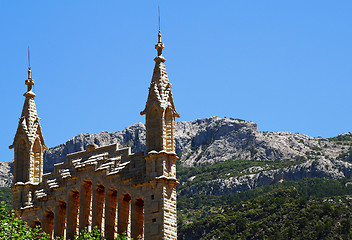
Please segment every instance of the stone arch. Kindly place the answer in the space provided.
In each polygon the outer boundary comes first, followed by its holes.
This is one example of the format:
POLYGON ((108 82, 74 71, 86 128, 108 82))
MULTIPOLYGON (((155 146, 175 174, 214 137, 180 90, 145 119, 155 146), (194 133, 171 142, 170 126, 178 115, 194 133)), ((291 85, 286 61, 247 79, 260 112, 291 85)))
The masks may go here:
POLYGON ((59 237, 64 236, 64 232, 66 227, 66 212, 67 206, 66 202, 61 200, 61 201, 58 202, 56 211, 55 224, 55 228, 54 233, 55 237, 59 237))
POLYGON ((38 183, 42 181, 42 171, 43 161, 42 163, 43 155, 43 150, 39 140, 39 138, 37 138, 34 143, 32 148, 33 156, 33 160, 30 167, 31 171, 32 178, 34 183, 38 183))
POLYGON ((99 184, 95 187, 93 197, 93 205, 92 224, 94 228, 96 226, 103 234, 102 224, 104 216, 105 193, 105 186, 101 184, 99 184))
POLYGON ((125 232, 128 233, 130 232, 130 214, 131 196, 127 193, 123 195, 122 195, 119 200, 119 206, 118 211, 119 209, 118 220, 118 230, 119 234, 121 234, 125 232))
POLYGON ((79 200, 80 196, 78 191, 77 190, 73 190, 69 195, 69 202, 67 218, 67 239, 73 239, 76 234, 77 236, 77 227, 79 207, 79 200))
POLYGON ((44 222, 43 231, 49 235, 52 239, 54 227, 54 212, 50 210, 49 210, 44 213, 44 222))
POLYGON ((140 198, 139 198, 135 200, 132 207, 133 211, 132 216, 132 229, 131 231, 133 240, 134 239, 138 239, 138 236, 141 236, 143 239, 144 229, 144 200, 140 198))
POLYGON ((118 194, 116 189, 115 189, 110 188, 107 192, 106 198, 105 213, 105 220, 106 218, 105 225, 105 237, 107 240, 114 239, 115 235, 116 219, 117 208, 118 194))
POLYGON ((79 215, 80 213, 79 222, 79 228, 81 232, 84 228, 89 228, 91 224, 90 225, 91 208, 92 188, 92 182, 89 180, 87 180, 82 183, 81 191, 80 204, 80 210, 79 215))
POLYGON ((154 105, 150 108, 150 109, 147 115, 146 122, 146 142, 147 146, 146 147, 146 151, 148 152, 152 150, 159 151, 161 151, 162 143, 162 114, 160 110, 154 105))
POLYGON ((32 228, 39 227, 40 229, 41 225, 41 223, 38 219, 34 219, 36 220, 33 220, 31 226, 32 228))
POLYGON ((22 138, 17 142, 15 150, 15 159, 16 163, 14 164, 15 168, 15 181, 13 182, 27 182, 29 179, 29 157, 30 159, 29 152, 29 148, 27 143, 24 138, 22 138))
POLYGON ((164 122, 165 144, 165 150, 169 152, 173 152, 175 151, 174 142, 174 117, 171 109, 169 108, 167 108, 164 114, 165 114, 164 119, 165 119, 164 122))

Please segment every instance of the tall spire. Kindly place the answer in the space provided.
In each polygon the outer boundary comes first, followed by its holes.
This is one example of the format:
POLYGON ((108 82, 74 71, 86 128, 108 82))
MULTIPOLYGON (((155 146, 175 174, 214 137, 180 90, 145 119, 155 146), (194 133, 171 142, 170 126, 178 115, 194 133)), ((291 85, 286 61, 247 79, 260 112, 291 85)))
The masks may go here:
POLYGON ((171 84, 169 81, 164 62, 167 60, 162 55, 162 50, 164 49, 164 45, 161 40, 161 32, 159 28, 158 37, 158 41, 154 48, 157 50, 157 57, 154 58, 155 64, 152 79, 150 84, 147 102, 145 108, 141 113, 141 115, 146 115, 146 152, 155 151, 162 151, 173 152, 175 151, 174 140, 174 121, 175 117, 180 117, 180 115, 176 112, 171 91, 171 84))
MULTIPOLYGON (((43 155, 44 149, 48 149, 45 144, 40 125, 40 119, 38 116, 34 99, 36 95, 32 90, 33 89, 34 81, 32 78, 31 73, 30 61, 27 62, 29 63, 28 70, 28 77, 25 81, 25 85, 27 85, 27 92, 23 94, 25 97, 23 108, 13 143, 9 148, 15 150, 14 163, 15 168, 14 175, 14 182, 24 182, 37 183, 41 182, 43 171, 43 155)), ((29 58, 29 50, 28 52, 28 60, 29 58)))

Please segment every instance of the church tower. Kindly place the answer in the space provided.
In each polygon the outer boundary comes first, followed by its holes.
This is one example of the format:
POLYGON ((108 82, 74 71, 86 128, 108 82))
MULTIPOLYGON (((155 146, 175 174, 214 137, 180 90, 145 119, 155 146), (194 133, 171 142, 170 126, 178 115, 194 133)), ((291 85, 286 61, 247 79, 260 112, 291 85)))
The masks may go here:
POLYGON ((154 71, 149 89, 149 94, 145 108, 141 113, 141 115, 146 115, 146 154, 152 151, 161 152, 159 151, 175 152, 174 131, 174 125, 175 117, 180 117, 180 115, 176 112, 171 91, 171 84, 168 79, 168 77, 164 63, 166 60, 162 55, 162 50, 164 49, 164 45, 161 41, 161 33, 159 29, 158 38, 158 42, 155 46, 158 56, 154 59, 155 63, 154 71))
POLYGON ((175 117, 181 117, 176 111, 171 90, 171 84, 168 79, 164 62, 166 61, 162 54, 164 45, 161 41, 161 34, 159 28, 158 38, 158 42, 155 46, 158 56, 154 59, 155 65, 153 74, 149 89, 148 97, 145 108, 140 115, 146 115, 146 127, 145 174, 148 181, 148 188, 147 192, 151 194, 151 197, 146 196, 145 201, 145 210, 144 214, 145 220, 145 239, 161 240, 164 239, 177 240, 176 186, 178 182, 176 178, 176 162, 178 158, 175 152, 175 138, 174 134, 175 128, 175 117))
POLYGON ((42 182, 43 168, 43 151, 49 149, 45 146, 40 124, 40 119, 38 116, 34 99, 36 95, 32 90, 34 83, 34 81, 31 76, 31 69, 29 65, 28 70, 28 79, 24 80, 27 87, 27 92, 24 93, 25 101, 13 143, 9 148, 14 150, 14 184, 21 182, 26 183, 28 182, 34 184, 42 182))

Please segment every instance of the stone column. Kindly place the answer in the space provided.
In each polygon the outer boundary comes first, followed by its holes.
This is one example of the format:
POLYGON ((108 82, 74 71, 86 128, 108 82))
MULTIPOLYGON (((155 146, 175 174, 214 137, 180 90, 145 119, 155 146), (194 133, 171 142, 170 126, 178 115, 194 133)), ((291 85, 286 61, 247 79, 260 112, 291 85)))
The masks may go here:
POLYGON ((54 237, 59 237, 64 236, 64 232, 66 223, 66 202, 64 201, 59 201, 59 203, 57 205, 55 213, 55 220, 54 233, 54 237))
POLYGON ((77 226, 77 220, 79 208, 79 192, 76 190, 75 190, 70 193, 70 195, 68 205, 67 223, 67 227, 66 238, 69 239, 74 239, 75 234, 76 236, 77 226))
POLYGON ((93 195, 93 200, 92 219, 92 224, 94 228, 95 226, 100 230, 102 230, 103 210, 104 209, 105 187, 102 185, 100 184, 96 186, 93 195))
POLYGON ((91 207, 92 187, 92 182, 90 181, 84 181, 82 184, 82 186, 80 196, 80 200, 79 225, 79 230, 80 232, 86 228, 88 229, 88 227, 90 224, 89 219, 91 212, 91 207))
POLYGON ((116 221, 117 201, 117 190, 115 189, 111 189, 108 191, 106 191, 106 195, 105 212, 105 238, 108 240, 114 240, 116 221))
POLYGON ((129 231, 129 227, 130 209, 131 197, 129 194, 125 194, 119 198, 118 217, 118 232, 120 235, 125 232, 126 233, 130 232, 129 231))

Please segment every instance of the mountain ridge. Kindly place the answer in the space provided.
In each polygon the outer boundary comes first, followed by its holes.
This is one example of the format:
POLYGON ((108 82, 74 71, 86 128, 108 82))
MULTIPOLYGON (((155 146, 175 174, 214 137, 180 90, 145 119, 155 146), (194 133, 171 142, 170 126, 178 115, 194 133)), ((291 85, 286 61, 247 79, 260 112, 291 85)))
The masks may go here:
MULTIPOLYGON (((218 164, 225 164, 232 161, 248 161, 248 168, 243 169, 242 173, 234 173, 234 168, 225 169, 224 177, 213 176, 197 185, 197 176, 191 181, 180 176, 181 184, 185 186, 180 188, 182 194, 192 194, 192 192, 203 192, 209 194, 225 194, 231 192, 243 191, 257 187, 285 180, 296 180, 306 177, 314 177, 335 178, 348 177, 352 175, 351 152, 352 133, 341 134, 334 138, 311 137, 303 134, 284 132, 262 132, 258 130, 256 123, 243 120, 213 116, 213 117, 187 121, 179 121, 175 123, 175 134, 176 152, 179 157, 178 166, 191 169, 204 166, 214 166, 218 164), (210 186, 217 191, 209 191, 210 186), (192 186, 189 190, 185 190, 187 186, 192 186)), ((143 123, 136 123, 120 131, 108 133, 104 131, 96 134, 86 133, 77 135, 66 142, 51 148, 44 153, 44 172, 51 172, 54 164, 65 161, 67 154, 85 150, 88 144, 94 144, 101 146, 117 143, 121 147, 131 147, 132 152, 144 152, 145 132, 145 127, 143 123)), ((0 186, 8 186, 12 184, 9 172, 11 164, 1 163, 0 168, 0 186)))

